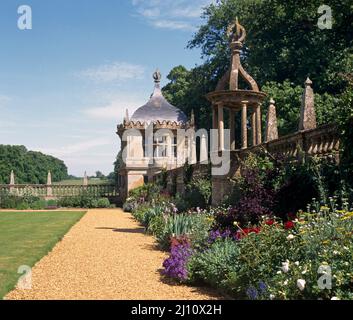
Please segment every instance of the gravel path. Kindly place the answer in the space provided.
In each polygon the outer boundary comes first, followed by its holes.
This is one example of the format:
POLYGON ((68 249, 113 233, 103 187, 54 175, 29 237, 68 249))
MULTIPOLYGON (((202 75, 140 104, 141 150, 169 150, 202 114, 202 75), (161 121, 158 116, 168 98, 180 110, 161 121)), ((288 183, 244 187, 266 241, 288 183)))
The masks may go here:
POLYGON ((112 299, 116 300, 127 299, 165 300, 172 299, 217 299, 217 295, 203 289, 171 284, 164 280, 159 271, 166 254, 156 249, 153 237, 145 235, 142 228, 136 223, 130 215, 123 212, 119 209, 89 210, 86 214, 55 247, 49 254, 36 264, 32 271, 32 290, 22 290, 16 289, 7 295, 5 299, 19 299, 40 300, 51 299, 60 300, 83 299, 112 299))

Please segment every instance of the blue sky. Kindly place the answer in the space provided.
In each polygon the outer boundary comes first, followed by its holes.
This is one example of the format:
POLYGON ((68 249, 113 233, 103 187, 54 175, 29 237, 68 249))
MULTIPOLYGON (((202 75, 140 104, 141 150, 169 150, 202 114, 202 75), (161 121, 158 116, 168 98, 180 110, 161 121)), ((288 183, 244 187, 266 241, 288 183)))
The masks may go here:
POLYGON ((120 141, 115 133, 117 124, 121 122, 127 107, 132 112, 147 101, 153 89, 152 73, 158 66, 164 77, 162 85, 166 83, 165 77, 172 67, 180 64, 191 67, 200 62, 200 51, 184 49, 196 29, 202 22, 199 17, 203 7, 213 0, 74 0, 1 0, 0 8, 0 144, 25 145, 28 149, 41 151, 62 158, 68 166, 71 174, 82 176, 84 171, 93 174, 97 169, 107 174, 113 170, 112 164, 120 147, 120 141), (31 5, 33 17, 33 30, 19 30, 17 26, 19 5, 31 5))

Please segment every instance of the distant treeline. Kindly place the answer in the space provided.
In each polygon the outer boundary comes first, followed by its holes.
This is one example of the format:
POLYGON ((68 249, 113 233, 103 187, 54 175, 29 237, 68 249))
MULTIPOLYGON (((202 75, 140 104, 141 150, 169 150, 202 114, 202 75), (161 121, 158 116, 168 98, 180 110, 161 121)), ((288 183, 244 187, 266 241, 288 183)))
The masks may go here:
POLYGON ((8 184, 9 182, 11 170, 13 170, 15 174, 15 182, 20 184, 24 183, 33 184, 46 184, 48 171, 51 171, 52 177, 52 181, 60 181, 68 178, 68 171, 67 167, 63 161, 51 156, 43 154, 39 152, 29 151, 23 146, 0 145, 0 184, 8 184))

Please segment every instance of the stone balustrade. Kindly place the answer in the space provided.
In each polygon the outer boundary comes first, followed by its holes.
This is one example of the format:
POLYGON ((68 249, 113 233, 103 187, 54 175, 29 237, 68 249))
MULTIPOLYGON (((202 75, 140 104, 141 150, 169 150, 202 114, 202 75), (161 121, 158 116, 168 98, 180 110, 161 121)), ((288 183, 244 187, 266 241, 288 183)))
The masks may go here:
POLYGON ((48 185, 40 184, 36 185, 30 184, 27 185, 23 184, 15 184, 13 185, 0 185, 0 193, 5 192, 9 192, 15 195, 22 196, 29 194, 37 197, 44 198, 54 198, 52 199, 67 197, 71 197, 78 196, 86 192, 93 196, 98 197, 105 197, 110 198, 117 197, 118 195, 117 187, 114 185, 86 185, 88 186, 80 185, 48 185))

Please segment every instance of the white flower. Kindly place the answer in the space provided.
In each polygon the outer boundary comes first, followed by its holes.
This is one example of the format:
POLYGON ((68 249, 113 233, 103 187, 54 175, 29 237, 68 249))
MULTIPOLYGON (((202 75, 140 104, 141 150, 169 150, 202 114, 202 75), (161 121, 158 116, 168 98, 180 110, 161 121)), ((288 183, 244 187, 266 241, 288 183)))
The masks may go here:
POLYGON ((277 271, 277 274, 282 274, 282 271, 277 271))
POLYGON ((275 295, 271 294, 270 295, 270 300, 274 300, 275 299, 275 295))
POLYGON ((294 239, 296 237, 292 234, 290 234, 287 236, 287 240, 289 240, 289 241, 294 239))
POLYGON ((300 262, 299 264, 299 261, 296 261, 295 264, 297 266, 299 266, 300 262))
POLYGON ((300 291, 303 291, 304 290, 306 285, 306 281, 303 279, 298 279, 297 282, 297 287, 298 287, 300 291))
POLYGON ((287 273, 289 270, 289 261, 287 260, 286 262, 282 262, 282 268, 281 268, 284 273, 287 273))
POLYGON ((283 285, 287 286, 288 284, 288 280, 285 280, 283 284, 283 285))
POLYGON ((331 300, 341 300, 339 298, 334 296, 334 297, 331 298, 331 300))
POLYGON ((340 253, 339 252, 335 250, 336 251, 333 251, 334 256, 335 255, 339 255, 340 253))

